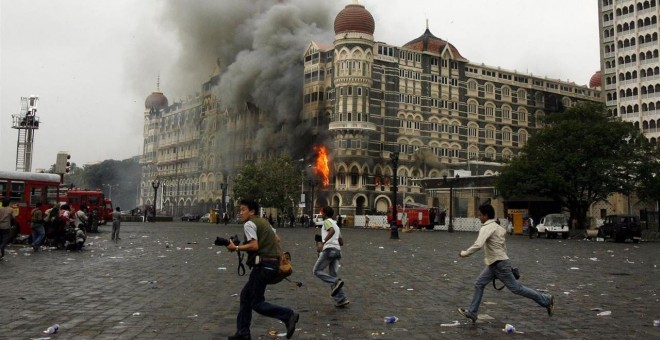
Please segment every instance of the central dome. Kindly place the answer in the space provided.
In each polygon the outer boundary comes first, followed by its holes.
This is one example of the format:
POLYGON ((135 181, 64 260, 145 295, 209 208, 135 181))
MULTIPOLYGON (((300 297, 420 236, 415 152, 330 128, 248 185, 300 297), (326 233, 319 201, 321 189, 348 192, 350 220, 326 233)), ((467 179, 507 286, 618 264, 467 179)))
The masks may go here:
POLYGON ((373 17, 370 12, 365 9, 365 7, 359 4, 349 4, 342 10, 338 14, 335 19, 334 26, 335 34, 354 32, 364 33, 373 35, 375 28, 375 23, 373 17))
POLYGON ((433 35, 428 28, 427 28, 423 35, 407 43, 403 47, 423 52, 426 51, 440 54, 444 50, 447 45, 450 50, 454 58, 459 59, 465 59, 454 46, 446 41, 439 38, 433 35))
POLYGON ((600 71, 596 71, 594 75, 591 78, 589 83, 589 87, 592 88, 597 88, 601 87, 602 81, 601 71, 599 70, 600 71))

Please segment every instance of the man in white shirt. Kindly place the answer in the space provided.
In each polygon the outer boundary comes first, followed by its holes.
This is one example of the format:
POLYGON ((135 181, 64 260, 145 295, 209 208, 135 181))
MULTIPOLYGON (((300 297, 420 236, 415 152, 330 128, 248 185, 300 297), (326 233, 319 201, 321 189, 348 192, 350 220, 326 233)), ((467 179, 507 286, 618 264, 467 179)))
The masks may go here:
POLYGON ((552 316, 554 305, 554 299, 552 295, 542 294, 523 285, 515 278, 512 270, 511 263, 506 253, 506 246, 505 241, 506 229, 500 226, 495 220, 495 214, 494 209, 490 204, 486 204, 479 207, 480 214, 479 218, 482 224, 477 240, 471 247, 459 253, 460 257, 465 257, 469 256, 482 248, 484 248, 486 266, 477 279, 475 285, 475 289, 472 301, 468 309, 458 308, 459 313, 475 322, 478 317, 478 310, 482 299, 484 287, 496 278, 502 281, 509 290, 516 294, 532 299, 541 306, 546 308, 549 316, 552 316))
POLYGON ((350 303, 342 289, 344 282, 339 278, 337 278, 337 272, 339 265, 339 261, 341 258, 341 232, 337 224, 332 218, 334 215, 334 210, 328 206, 323 206, 320 212, 323 217, 324 221, 321 232, 322 250, 313 269, 313 274, 326 283, 330 285, 331 289, 331 295, 335 302, 335 307, 343 307, 350 303), (328 267, 328 274, 324 271, 328 267))

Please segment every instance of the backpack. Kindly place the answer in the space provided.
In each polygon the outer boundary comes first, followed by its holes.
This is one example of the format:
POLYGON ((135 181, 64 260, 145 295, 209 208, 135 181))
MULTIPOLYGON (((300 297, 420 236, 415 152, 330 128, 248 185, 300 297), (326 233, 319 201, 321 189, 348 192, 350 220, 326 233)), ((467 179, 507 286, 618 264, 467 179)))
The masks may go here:
POLYGON ((287 278, 293 273, 291 261, 291 256, 289 252, 281 252, 280 256, 280 260, 278 272, 274 278, 268 284, 274 284, 278 283, 287 278))

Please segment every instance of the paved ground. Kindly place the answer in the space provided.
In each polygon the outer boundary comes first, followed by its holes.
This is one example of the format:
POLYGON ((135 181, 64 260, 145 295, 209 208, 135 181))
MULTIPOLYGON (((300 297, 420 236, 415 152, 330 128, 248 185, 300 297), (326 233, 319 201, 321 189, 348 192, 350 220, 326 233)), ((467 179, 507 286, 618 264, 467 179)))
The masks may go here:
MULTIPOLYGON (((316 257, 313 238, 318 229, 280 229, 285 248, 292 253, 295 271, 292 279, 305 282, 301 289, 287 282, 272 286, 266 295, 269 301, 293 307, 302 314, 294 339, 424 339, 513 338, 594 339, 617 338, 660 338, 660 328, 653 326, 653 320, 660 320, 660 243, 622 244, 573 240, 550 240, 511 236, 508 244, 509 254, 522 271, 522 282, 532 288, 546 290, 556 296, 555 316, 548 317, 545 310, 531 301, 504 290, 499 292, 490 287, 486 290, 481 310, 481 318, 476 325, 469 324, 456 313, 456 307, 468 305, 472 292, 472 285, 482 266, 482 252, 467 259, 459 259, 456 254, 474 241, 477 233, 416 232, 400 234, 401 240, 389 240, 389 231, 352 229, 342 230, 346 240, 340 272, 346 283, 345 290, 351 301, 347 308, 334 308, 328 288, 310 273, 316 257), (523 333, 505 334, 501 330, 507 322, 523 333), (383 323, 384 316, 396 316, 400 321, 390 325, 383 323), (611 316, 596 316, 600 311, 611 311, 611 316), (458 320, 459 326, 444 326, 458 320)), ((229 236, 242 233, 239 225, 221 226, 197 223, 123 223, 120 244, 109 242, 109 226, 101 227, 101 234, 91 234, 86 250, 80 253, 49 251, 34 254, 27 248, 12 246, 7 261, 0 263, 0 339, 32 339, 46 337, 57 339, 221 339, 234 333, 239 291, 247 278, 236 275, 237 256, 211 244, 217 235, 229 236), (55 322, 61 326, 60 334, 48 335, 42 332, 55 322)), ((281 322, 255 315, 252 330, 253 338, 272 339, 286 330, 281 322)))

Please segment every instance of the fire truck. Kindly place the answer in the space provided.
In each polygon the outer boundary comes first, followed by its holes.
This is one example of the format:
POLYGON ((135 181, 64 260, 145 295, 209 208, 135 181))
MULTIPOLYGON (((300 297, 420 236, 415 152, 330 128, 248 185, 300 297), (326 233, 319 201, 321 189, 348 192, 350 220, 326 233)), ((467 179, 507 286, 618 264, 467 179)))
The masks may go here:
MULTIPOLYGON (((430 209, 421 207, 415 208, 407 208, 397 207, 397 226, 400 227, 406 226, 414 228, 421 228, 433 225, 430 219, 430 209)), ((391 221, 391 213, 388 216, 388 221, 391 221)))
POLYGON ((73 211, 79 210, 81 206, 85 206, 88 208, 87 215, 90 216, 95 212, 98 217, 98 224, 103 225, 107 223, 108 217, 108 204, 109 206, 110 215, 112 212, 112 204, 110 199, 106 199, 102 191, 97 189, 93 190, 74 188, 73 189, 63 190, 60 191, 61 195, 58 201, 69 205, 73 211))

